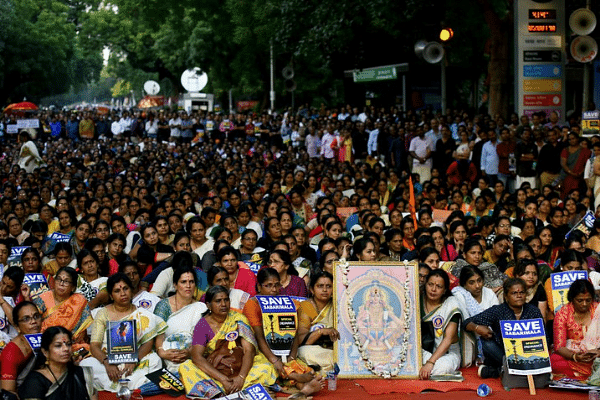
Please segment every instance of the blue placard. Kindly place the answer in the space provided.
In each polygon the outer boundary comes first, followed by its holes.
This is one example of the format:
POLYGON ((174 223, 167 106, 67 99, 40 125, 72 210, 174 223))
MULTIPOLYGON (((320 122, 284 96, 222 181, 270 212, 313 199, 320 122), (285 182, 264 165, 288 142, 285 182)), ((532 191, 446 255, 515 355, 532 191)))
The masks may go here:
POLYGON ((501 321, 502 338, 531 338, 545 335, 543 320, 539 318, 538 319, 501 321))
POLYGON ((10 257, 14 257, 21 256, 24 251, 29 247, 27 246, 19 246, 11 248, 10 257))
POLYGON ((39 334, 28 334, 24 335, 24 336, 30 345, 33 350, 36 354, 41 346, 41 339, 42 335, 41 333, 39 334))
POLYGON ((22 282, 28 285, 36 284, 40 283, 47 284, 47 280, 43 274, 37 273, 26 273, 22 282))
POLYGON ((273 312, 277 313, 288 312, 296 312, 296 308, 295 304, 292 299, 288 296, 256 296, 260 306, 263 313, 266 312, 273 312))
POLYGON ((269 394, 261 384, 255 384, 245 389, 244 392, 253 400, 272 400, 271 396, 269 394))
POLYGON ((579 270, 577 271, 567 271, 555 273, 551 274, 551 280, 552 290, 566 289, 570 288, 571 284, 575 281, 581 279, 588 280, 588 271, 579 270))
POLYGON ((57 242, 68 242, 71 238, 71 236, 66 234, 64 234, 57 232, 53 232, 48 238, 57 242))
POLYGON ((262 267, 262 265, 258 263, 250 261, 243 261, 254 274, 257 274, 258 272, 262 267))
POLYGON ((537 65, 523 65, 523 77, 546 78, 556 78, 562 76, 562 66, 559 64, 541 64, 537 65))

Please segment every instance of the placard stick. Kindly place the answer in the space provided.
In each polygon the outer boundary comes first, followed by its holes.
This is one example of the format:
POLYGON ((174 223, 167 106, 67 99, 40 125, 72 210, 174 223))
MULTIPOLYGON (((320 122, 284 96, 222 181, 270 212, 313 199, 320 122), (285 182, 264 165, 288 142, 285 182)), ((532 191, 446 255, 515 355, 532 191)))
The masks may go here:
POLYGON ((536 395, 536 390, 534 382, 533 377, 532 375, 527 375, 528 384, 529 388, 530 395, 536 395))

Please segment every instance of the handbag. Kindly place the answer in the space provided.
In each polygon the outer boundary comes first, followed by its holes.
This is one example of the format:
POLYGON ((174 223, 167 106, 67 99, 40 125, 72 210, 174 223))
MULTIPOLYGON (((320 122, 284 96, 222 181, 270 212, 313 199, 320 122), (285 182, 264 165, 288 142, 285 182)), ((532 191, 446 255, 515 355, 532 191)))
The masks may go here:
POLYGON ((207 357, 207 361, 220 372, 229 378, 239 375, 242 365, 242 360, 244 355, 244 351, 241 344, 241 338, 238 337, 235 342, 231 342, 225 339, 218 340, 215 350, 207 357), (229 348, 230 343, 235 343, 235 347, 229 348))

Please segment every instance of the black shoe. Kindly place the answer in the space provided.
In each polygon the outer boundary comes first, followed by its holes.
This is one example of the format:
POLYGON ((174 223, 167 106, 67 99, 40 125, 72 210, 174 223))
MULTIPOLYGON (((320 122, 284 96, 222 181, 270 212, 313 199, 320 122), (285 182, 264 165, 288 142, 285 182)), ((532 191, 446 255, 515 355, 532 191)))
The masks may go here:
POLYGON ((499 370, 498 368, 484 365, 480 365, 478 369, 478 376, 483 379, 496 378, 500 376, 499 370))

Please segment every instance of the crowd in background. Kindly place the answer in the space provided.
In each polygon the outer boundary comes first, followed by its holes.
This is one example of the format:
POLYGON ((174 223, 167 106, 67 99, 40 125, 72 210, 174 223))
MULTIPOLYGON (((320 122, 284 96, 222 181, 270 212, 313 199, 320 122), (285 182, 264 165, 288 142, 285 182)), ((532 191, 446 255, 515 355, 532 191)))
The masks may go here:
MULTIPOLYGON (((312 108, 304 106, 278 114, 192 112, 167 110, 100 113, 97 109, 39 112, 25 117, 39 119, 39 126, 10 135, 8 127, 21 117, 5 116, 1 125, 3 152, 0 162, 0 264, 4 266, 0 291, 3 351, 0 355, 2 390, 22 398, 55 398, 68 392, 94 397, 92 388, 116 391, 118 377, 128 375, 133 387, 154 393, 145 375, 164 366, 181 377, 187 393, 234 392, 258 382, 267 387, 296 387, 304 397, 321 389, 321 376, 334 368, 332 343, 340 337, 333 323, 333 264, 341 259, 372 262, 408 260, 418 262, 421 304, 423 363, 418 375, 424 380, 478 363, 480 377, 499 377, 504 351, 498 322, 503 319, 543 318, 549 343, 553 344, 552 364, 556 373, 587 380, 596 356, 600 313, 595 314, 600 244, 600 219, 588 235, 574 228, 587 212, 600 205, 600 137, 582 138, 579 119, 559 120, 558 115, 506 116, 475 115, 466 110, 447 110, 443 115, 426 110, 402 112, 396 107, 366 107, 312 108), (289 358, 277 356, 267 342, 257 295, 295 297, 299 325, 289 358), (109 321, 138 320, 139 361, 120 369, 107 361, 105 332, 109 321), (569 302, 555 316, 549 277, 552 272, 587 269, 589 280, 575 281, 569 292, 569 302), (214 360, 235 330, 236 364, 224 369, 214 360), (42 332, 42 360, 34 358, 22 335, 42 332), (49 283, 41 288, 23 283, 24 274, 42 273, 49 283)), ((393 346, 366 323, 359 326, 361 340, 393 346)))

